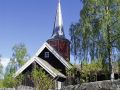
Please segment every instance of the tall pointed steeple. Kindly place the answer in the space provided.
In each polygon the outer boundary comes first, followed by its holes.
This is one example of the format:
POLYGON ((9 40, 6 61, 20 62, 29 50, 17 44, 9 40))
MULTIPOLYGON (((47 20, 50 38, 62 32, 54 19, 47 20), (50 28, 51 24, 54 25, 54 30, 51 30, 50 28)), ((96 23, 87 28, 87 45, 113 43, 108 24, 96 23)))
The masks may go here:
POLYGON ((64 32, 63 25, 62 14, 61 7, 60 0, 58 0, 58 5, 55 18, 54 26, 53 31, 52 38, 59 37, 63 37, 61 38, 65 37, 64 32))
POLYGON ((54 27, 53 29, 52 38, 51 38, 47 40, 48 44, 54 48, 65 60, 69 62, 70 60, 70 44, 69 40, 65 37, 63 26, 62 14, 60 0, 58 0, 58 5, 55 18, 54 27))

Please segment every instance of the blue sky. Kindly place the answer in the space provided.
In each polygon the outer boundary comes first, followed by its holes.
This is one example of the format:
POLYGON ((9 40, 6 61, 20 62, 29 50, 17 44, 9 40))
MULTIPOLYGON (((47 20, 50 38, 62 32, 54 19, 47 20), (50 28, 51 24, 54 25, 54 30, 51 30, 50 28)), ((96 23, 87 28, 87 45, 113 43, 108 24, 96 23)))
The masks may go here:
MULTIPOLYGON (((28 53, 32 56, 46 40, 50 38, 52 34, 54 21, 56 12, 57 5, 57 1, 59 0, 0 0, 0 53, 3 57, 8 58, 10 58, 12 54, 12 47, 16 44, 20 43, 24 43, 26 46, 28 50, 28 53)), ((79 19, 79 15, 81 8, 82 10, 82 5, 80 1, 81 0, 61 0, 62 11, 63 17, 64 28, 66 37, 69 38, 69 30, 70 24, 78 21, 79 19)))

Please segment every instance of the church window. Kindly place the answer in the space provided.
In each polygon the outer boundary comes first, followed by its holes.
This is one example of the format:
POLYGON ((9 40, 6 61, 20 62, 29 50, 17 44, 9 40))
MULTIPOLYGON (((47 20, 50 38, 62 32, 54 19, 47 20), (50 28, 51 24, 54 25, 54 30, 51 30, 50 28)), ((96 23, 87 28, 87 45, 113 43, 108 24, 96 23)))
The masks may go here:
POLYGON ((49 52, 45 52, 44 56, 45 58, 49 58, 49 52))

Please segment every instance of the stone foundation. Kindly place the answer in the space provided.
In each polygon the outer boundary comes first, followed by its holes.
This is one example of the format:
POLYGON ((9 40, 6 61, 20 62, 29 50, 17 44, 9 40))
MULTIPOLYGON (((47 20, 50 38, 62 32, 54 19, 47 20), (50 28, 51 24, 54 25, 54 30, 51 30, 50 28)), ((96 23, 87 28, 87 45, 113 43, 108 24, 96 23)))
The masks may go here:
POLYGON ((26 86, 19 86, 17 89, 13 88, 1 88, 0 90, 36 90, 34 88, 26 86))
POLYGON ((109 80, 107 81, 101 81, 95 82, 85 83, 81 85, 72 85, 65 87, 64 87, 60 90, 120 90, 120 80, 111 81, 109 80))

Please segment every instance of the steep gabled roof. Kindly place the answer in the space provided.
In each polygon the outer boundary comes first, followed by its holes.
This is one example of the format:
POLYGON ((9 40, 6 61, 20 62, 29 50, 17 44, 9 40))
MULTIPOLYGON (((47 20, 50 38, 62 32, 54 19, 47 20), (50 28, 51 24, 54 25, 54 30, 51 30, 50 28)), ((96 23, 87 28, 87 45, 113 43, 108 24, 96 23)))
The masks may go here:
POLYGON ((20 74, 28 67, 33 63, 35 62, 39 65, 46 71, 54 78, 59 77, 66 78, 66 76, 61 73, 57 70, 44 60, 38 57, 34 57, 32 58, 24 65, 15 73, 14 77, 16 77, 20 74))
POLYGON ((68 69, 72 68, 71 64, 67 62, 64 58, 57 53, 57 51, 46 42, 42 45, 42 46, 33 57, 33 59, 32 57, 29 61, 25 62, 27 63, 23 65, 14 75, 14 77, 18 76, 20 74, 28 67, 33 63, 35 62, 39 65, 45 70, 54 78, 59 77, 66 78, 66 76, 64 75, 52 66, 47 62, 39 57, 38 57, 41 52, 46 48, 61 62, 64 66, 68 69))
POLYGON ((38 57, 41 52, 46 48, 60 61, 64 66, 68 69, 72 68, 71 64, 64 59, 59 53, 58 55, 58 52, 46 42, 42 45, 42 47, 37 51, 38 52, 34 55, 38 57))

